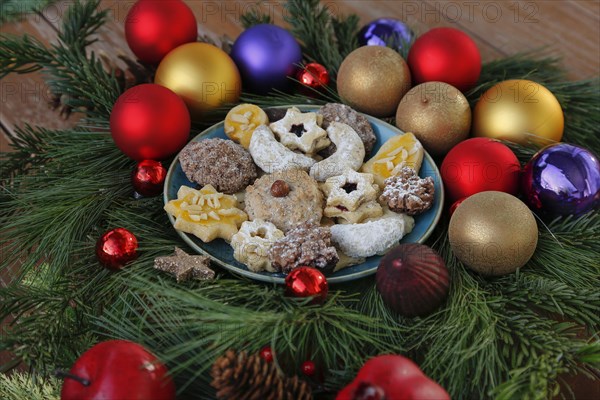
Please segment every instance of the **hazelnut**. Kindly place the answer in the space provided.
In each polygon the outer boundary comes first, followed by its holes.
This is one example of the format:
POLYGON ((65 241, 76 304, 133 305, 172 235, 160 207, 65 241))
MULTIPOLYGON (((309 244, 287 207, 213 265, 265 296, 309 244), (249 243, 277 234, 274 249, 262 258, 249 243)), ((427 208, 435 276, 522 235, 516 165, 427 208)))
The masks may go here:
POLYGON ((272 185, 270 190, 272 195, 275 197, 284 197, 288 195, 290 191, 289 185, 284 181, 282 180, 276 180, 272 185))

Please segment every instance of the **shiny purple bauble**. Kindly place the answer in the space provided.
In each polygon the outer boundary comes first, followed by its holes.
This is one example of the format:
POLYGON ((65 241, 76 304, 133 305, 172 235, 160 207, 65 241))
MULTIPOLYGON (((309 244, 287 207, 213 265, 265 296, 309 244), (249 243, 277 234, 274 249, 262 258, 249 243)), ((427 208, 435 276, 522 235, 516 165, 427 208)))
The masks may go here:
POLYGON ((373 21, 363 27, 359 32, 358 37, 358 41, 361 46, 369 45, 387 46, 389 43, 394 49, 399 50, 406 46, 410 45, 414 38, 414 33, 408 26, 398 19, 388 18, 381 18, 373 21))
POLYGON ((531 209, 543 216, 553 217, 571 215, 580 215, 600 207, 600 163, 597 157, 589 151, 581 147, 564 143, 559 143, 546 147, 535 154, 525 167, 522 177, 522 191, 524 195, 524 199, 531 209))
POLYGON ((239 69, 242 79, 242 83, 245 90, 259 94, 265 94, 274 89, 285 91, 293 82, 287 77, 294 77, 302 60, 302 52, 299 44, 291 33, 280 27, 270 24, 261 24, 252 27, 243 32, 237 39, 233 45, 230 55, 239 69))

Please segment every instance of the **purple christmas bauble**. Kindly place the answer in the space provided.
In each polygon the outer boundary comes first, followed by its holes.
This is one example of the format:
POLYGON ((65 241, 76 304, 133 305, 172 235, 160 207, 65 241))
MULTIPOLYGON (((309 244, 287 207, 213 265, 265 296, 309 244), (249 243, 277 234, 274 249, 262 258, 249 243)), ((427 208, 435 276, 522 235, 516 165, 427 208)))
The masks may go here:
POLYGON ((294 77, 302 60, 302 54, 300 46, 294 37, 287 30, 271 24, 261 24, 252 27, 243 32, 236 40, 232 47, 230 55, 240 71, 244 88, 249 91, 260 94, 265 94, 273 89, 286 90, 292 82, 288 77, 294 77))
POLYGON ((562 215, 580 215, 600 207, 600 163, 597 157, 589 151, 581 147, 564 143, 559 143, 546 147, 535 154, 525 167, 522 177, 522 191, 524 195, 524 199, 531 209, 543 215, 551 217, 562 215))
POLYGON ((398 51, 411 43, 414 37, 414 33, 408 26, 398 19, 388 18, 381 18, 373 21, 366 25, 359 31, 358 38, 360 46, 369 45, 387 46, 389 44, 398 51))

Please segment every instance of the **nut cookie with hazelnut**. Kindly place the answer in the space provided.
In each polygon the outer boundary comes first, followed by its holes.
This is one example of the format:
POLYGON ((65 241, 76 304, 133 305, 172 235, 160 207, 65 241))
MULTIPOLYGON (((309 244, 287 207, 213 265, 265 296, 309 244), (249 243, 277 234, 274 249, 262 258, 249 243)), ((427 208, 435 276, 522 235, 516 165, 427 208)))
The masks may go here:
POLYGON ((309 222, 318 225, 323 215, 324 199, 316 181, 303 170, 293 169, 294 170, 281 171, 265 175, 255 181, 253 185, 247 186, 245 198, 245 208, 251 220, 259 219, 273 223, 279 229, 286 232, 303 222, 309 222))

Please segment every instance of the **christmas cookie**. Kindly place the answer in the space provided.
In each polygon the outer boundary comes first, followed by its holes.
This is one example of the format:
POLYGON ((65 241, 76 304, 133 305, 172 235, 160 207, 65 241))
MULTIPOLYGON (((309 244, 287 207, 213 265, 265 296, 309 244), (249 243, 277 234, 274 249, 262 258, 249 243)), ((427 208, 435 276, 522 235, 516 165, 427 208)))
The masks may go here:
POLYGON ((253 185, 247 187, 245 198, 245 208, 251 220, 263 220, 271 222, 279 229, 286 232, 303 222, 318 224, 322 218, 323 206, 323 196, 316 181, 309 176, 304 170, 290 170, 288 171, 280 171, 273 174, 265 175, 255 181, 253 185))
POLYGON ((233 196, 220 193, 211 185, 206 185, 200 191, 186 186, 181 186, 177 194, 177 199, 169 201, 164 208, 166 212, 175 217, 174 227, 178 230, 195 235, 204 242, 209 242, 217 238, 221 238, 229 241, 236 232, 242 223, 248 219, 247 214, 237 207, 237 199, 233 196))
POLYGON ((330 229, 309 223, 303 223, 288 232, 284 238, 277 241, 273 245, 269 250, 269 257, 274 268, 283 272, 288 273, 295 268, 301 266, 308 266, 328 270, 332 270, 339 260, 336 249, 331 245, 331 234, 330 229))
POLYGON ((372 173, 375 177, 375 181, 382 189, 384 186, 384 180, 398 173, 403 167, 408 166, 419 172, 422 163, 424 152, 421 144, 412 133, 405 133, 405 134, 392 137, 385 142, 374 157, 373 157, 363 165, 362 171, 366 173, 372 173))
POLYGON ((284 233, 271 223, 266 221, 258 220, 247 221, 242 224, 239 230, 231 239, 231 245, 234 250, 234 258, 238 261, 246 265, 250 271, 258 272, 262 271, 275 272, 269 259, 268 252, 274 242, 284 237, 284 233))
POLYGON ((266 113, 258 106, 251 104, 240 104, 230 110, 225 119, 224 124, 224 130, 226 135, 231 139, 240 144, 246 149, 248 149, 253 132, 258 126, 268 124, 269 120, 266 113))
POLYGON ((293 169, 309 170, 315 163, 315 160, 305 155, 294 152, 278 142, 269 127, 261 124, 254 132, 250 142, 249 151, 255 163, 266 173, 271 173, 293 169))
POLYGON ((387 204, 390 210, 400 213, 405 213, 409 215, 417 215, 429 209, 433 205, 435 191, 433 179, 429 177, 422 179, 418 176, 414 169, 409 167, 405 167, 400 170, 398 174, 385 180, 385 187, 382 194, 379 199, 383 203, 387 204))
POLYGON ((288 109, 284 118, 269 125, 272 131, 276 134, 282 144, 292 150, 298 150, 306 154, 313 154, 322 149, 329 146, 330 142, 327 136, 327 132, 319 126, 321 121, 322 117, 313 112, 302 113, 299 109, 293 107, 288 109))
POLYGON ((407 234, 414 228, 414 219, 404 214, 398 214, 387 210, 381 218, 358 224, 347 224, 335 225, 330 228, 333 242, 342 252, 351 257, 368 257, 378 254, 383 254, 394 246, 407 234))
MULTIPOLYGON (((371 153, 376 141, 376 137, 372 127, 366 117, 360 114, 347 105, 336 103, 330 103, 321 107, 317 113, 323 116, 323 121, 322 126, 325 130, 332 122, 339 122, 347 124, 355 130, 361 139, 365 148, 365 152, 367 156, 371 153)), ((332 144, 319 153, 325 157, 332 155, 336 149, 336 145, 332 144)))
POLYGON ((336 122, 332 122, 327 129, 327 133, 330 139, 337 147, 335 153, 329 157, 313 165, 310 170, 310 175, 318 181, 324 181, 331 177, 343 174, 346 169, 358 170, 362 165, 365 154, 365 149, 361 139, 355 131, 349 126, 343 123, 336 122))
POLYGON ((360 222, 365 219, 381 216, 383 213, 381 206, 376 202, 379 190, 378 186, 372 182, 374 178, 372 174, 359 173, 352 170, 347 170, 341 175, 329 178, 321 187, 326 197, 326 207, 324 211, 324 216, 332 218, 341 218, 348 222, 353 223, 360 222))
POLYGON ((242 190, 257 178, 257 169, 250 154, 241 146, 230 140, 215 138, 189 143, 180 153, 179 158, 182 169, 190 181, 203 185, 210 185, 222 193, 232 194, 242 190))

